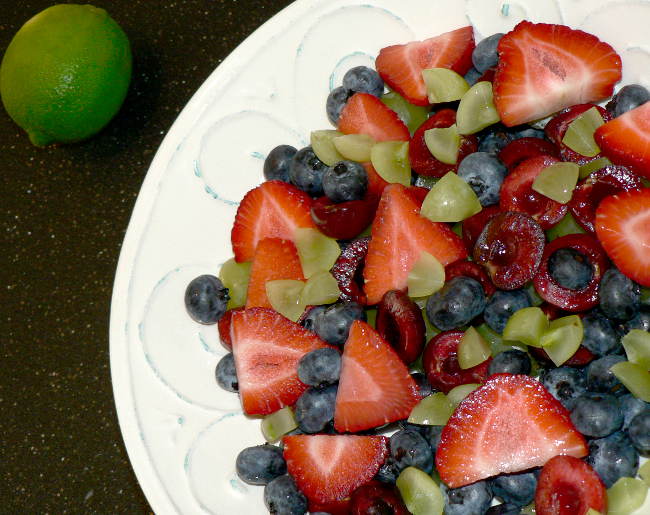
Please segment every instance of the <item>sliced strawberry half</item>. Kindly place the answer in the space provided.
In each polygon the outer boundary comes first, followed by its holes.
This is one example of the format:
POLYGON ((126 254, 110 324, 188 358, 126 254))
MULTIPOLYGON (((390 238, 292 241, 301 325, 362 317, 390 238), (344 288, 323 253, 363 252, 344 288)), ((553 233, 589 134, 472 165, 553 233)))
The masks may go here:
POLYGON ((338 124, 338 129, 345 134, 363 134, 371 136, 376 141, 409 141, 410 133, 407 127, 400 119, 396 113, 387 106, 378 98, 373 95, 365 93, 355 93, 348 101, 341 112, 338 124))
POLYGON ((301 263, 293 241, 276 238, 265 238, 258 243, 253 260, 247 293, 246 308, 259 307, 273 308, 266 295, 266 281, 285 279, 298 280, 304 280, 301 263))
POLYGON ((264 308, 252 308, 233 312, 231 322, 231 340, 239 386, 239 392, 245 413, 263 415, 271 413, 285 406, 294 404, 298 398, 307 388, 297 377, 297 362, 307 353, 316 349, 329 346, 312 332, 289 320, 272 309, 264 308))
POLYGON ((475 46, 472 26, 468 26, 421 41, 416 41, 405 44, 389 46, 381 50, 375 62, 376 69, 386 84, 414 105, 425 106, 429 105, 426 87, 422 74, 422 70, 432 68, 446 68, 451 69, 464 76, 472 65, 471 56, 475 46))
POLYGON ((573 105, 602 100, 612 95, 614 85, 621 79, 621 59, 612 47, 591 34, 562 25, 546 24, 535 24, 528 21, 523 21, 501 39, 498 46, 499 62, 494 81, 494 101, 502 121, 507 127, 540 119, 573 105))
POLYGON ((612 160, 612 162, 632 167, 633 171, 650 179, 650 101, 621 115, 598 128, 594 136, 596 142, 602 150, 602 153, 612 160))
POLYGON ((382 178, 378 173, 370 162, 362 163, 367 173, 368 177, 368 192, 377 196, 377 197, 381 197, 383 190, 389 183, 382 178))
POLYGON ((640 190, 624 192, 605 198, 600 204, 596 211, 595 226, 597 237, 608 255, 621 272, 643 286, 650 287, 650 188, 644 188, 640 190))
POLYGON ((247 193, 242 200, 237 211, 231 234, 231 239, 236 262, 252 261, 258 242, 267 237, 293 240, 295 228, 316 228, 310 214, 310 209, 312 201, 308 195, 291 184, 279 181, 267 181, 247 193))
POLYGON ((293 477, 297 485, 311 503, 326 504, 344 499, 360 486, 370 481, 384 462, 388 454, 388 438, 381 436, 338 435, 293 435, 283 437, 285 459, 289 474, 293 477))
POLYGON ((410 414, 411 410, 420 399, 417 386, 408 369, 397 353, 377 332, 364 322, 356 320, 352 323, 347 341, 344 346, 339 384, 335 406, 334 427, 338 432, 354 432, 376 427, 405 418, 410 414))
POLYGON ((438 259, 444 266, 459 259, 467 258, 467 251, 461 238, 454 233, 447 224, 433 222, 419 215, 420 205, 417 192, 398 184, 392 184, 385 188, 373 223, 370 243, 363 273, 368 305, 377 304, 388 290, 406 290, 408 275, 414 265, 420 258, 422 251, 426 251, 438 259))
POLYGON ((481 387, 469 394, 452 415, 443 430, 436 455, 436 466, 441 478, 449 487, 456 488, 502 473, 517 472, 544 465, 548 460, 557 455, 569 455, 581 458, 589 453, 585 440, 572 424, 569 413, 537 380, 525 375, 495 374, 481 387))

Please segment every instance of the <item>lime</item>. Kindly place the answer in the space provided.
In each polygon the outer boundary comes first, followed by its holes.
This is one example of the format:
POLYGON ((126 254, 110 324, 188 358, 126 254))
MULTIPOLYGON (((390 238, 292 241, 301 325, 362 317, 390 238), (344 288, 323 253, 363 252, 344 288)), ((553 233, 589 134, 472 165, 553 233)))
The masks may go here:
POLYGON ((45 9, 26 22, 15 35, 5 52, 0 68, 0 95, 5 108, 13 120, 27 132, 33 144, 43 146, 53 143, 69 143, 86 139, 101 130, 117 112, 124 100, 130 82, 132 62, 129 42, 124 32, 105 10, 88 5, 60 4, 45 9))

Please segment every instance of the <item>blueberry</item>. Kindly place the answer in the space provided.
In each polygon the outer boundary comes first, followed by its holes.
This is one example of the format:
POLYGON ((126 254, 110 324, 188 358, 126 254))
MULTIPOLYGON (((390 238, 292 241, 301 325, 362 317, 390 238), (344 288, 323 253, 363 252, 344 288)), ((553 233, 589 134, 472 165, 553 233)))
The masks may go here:
POLYGON ((496 291, 487 302, 484 313, 484 318, 487 325, 499 334, 503 332, 508 320, 513 313, 521 309, 531 306, 531 300, 529 295, 526 290, 521 289, 519 290, 513 290, 509 291, 501 290, 496 291))
POLYGON ((380 76, 374 69, 364 66, 357 66, 347 71, 343 77, 342 82, 343 87, 354 92, 361 92, 370 94, 380 98, 384 91, 384 83, 380 76))
POLYGON ((644 330, 650 332, 650 310, 642 308, 639 312, 630 319, 623 324, 622 328, 622 332, 625 334, 634 329, 644 330))
POLYGON ((255 485, 265 485, 277 477, 287 473, 286 463, 284 459, 282 449, 273 445, 266 444, 243 449, 238 455, 236 459, 236 471, 238 475, 244 482, 255 485))
POLYGON ((570 410, 574 407, 577 398, 586 393, 586 378, 583 370, 570 367, 559 367, 543 371, 540 376, 541 382, 550 393, 566 408, 570 410))
POLYGON ((613 433, 621 428, 623 423, 623 414, 618 400, 612 395, 605 393, 588 393, 579 397, 576 401, 574 407, 571 412, 571 419, 576 429, 586 436, 599 438, 607 436, 613 433))
POLYGON ((585 460, 598 474, 607 488, 611 487, 620 477, 635 477, 637 473, 639 461, 639 457, 628 436, 623 432, 620 431, 603 438, 591 440, 589 443, 589 454, 585 460))
POLYGON ((378 471, 374 478, 375 479, 383 483, 393 484, 395 483, 400 472, 397 467, 394 459, 389 455, 388 457, 378 471))
POLYGON ((444 515, 484 515, 489 508, 493 497, 489 483, 486 481, 479 481, 468 485, 457 488, 451 489, 442 484, 441 488, 445 502, 444 515))
POLYGON ((319 159, 314 152, 310 145, 299 150, 292 158, 289 170, 289 175, 291 183, 311 196, 316 197, 323 195, 323 188, 322 183, 323 175, 329 167, 319 159))
POLYGON ((444 426, 431 426, 429 438, 429 442, 433 452, 435 456, 437 449, 439 444, 442 431, 444 428, 444 426))
POLYGON ((434 457, 430 446, 428 442, 419 432, 412 429, 405 429, 397 432, 392 435, 389 442, 390 454, 397 470, 400 471, 410 466, 419 468, 427 473, 431 472, 433 468, 434 457))
POLYGON ((223 315, 227 308, 227 303, 229 299, 228 289, 224 287, 221 281, 215 276, 206 274, 197 277, 190 282, 185 292, 184 300, 187 311, 191 318, 200 323, 205 324, 215 324, 223 315))
POLYGON ((522 515, 521 507, 513 504, 505 503, 490 507, 484 515, 522 515))
POLYGON ((519 506, 525 506, 533 501, 537 484, 537 478, 535 472, 524 472, 513 474, 501 474, 490 481, 493 494, 502 499, 504 502, 519 506))
POLYGON ((645 409, 644 411, 638 414, 630 421, 628 429, 628 435, 632 443, 638 452, 645 457, 650 456, 650 409, 645 409))
POLYGON ((594 310, 583 318, 582 321, 584 332, 582 344, 590 351, 597 356, 602 356, 610 353, 614 351, 620 346, 619 335, 609 320, 597 311, 594 310))
POLYGON ((313 332, 315 332, 314 326, 317 316, 325 310, 327 306, 319 305, 320 306, 315 306, 310 309, 307 314, 303 316, 299 322, 303 327, 313 332))
POLYGON ((281 475, 267 484, 264 489, 264 502, 271 515, 304 515, 308 510, 308 503, 306 498, 298 488, 293 478, 288 475, 281 475))
POLYGON ((582 290, 589 284, 593 277, 593 270, 591 265, 587 259, 582 253, 570 248, 561 248, 553 253, 550 257, 548 263, 549 272, 553 279, 561 286, 573 290, 582 290))
POLYGON ((297 150, 295 147, 288 145, 279 145, 270 151, 264 162, 263 169, 264 176, 267 181, 274 180, 279 180, 285 182, 290 182, 289 177, 289 170, 292 158, 296 154, 297 150))
POLYGON ((638 414, 650 408, 650 404, 630 394, 625 394, 618 399, 624 416, 623 429, 627 429, 631 420, 638 414))
POLYGON ((600 307, 602 311, 607 317, 623 321, 631 319, 639 310, 640 306, 640 286, 634 282, 615 268, 610 268, 604 273, 599 287, 600 307))
POLYGON ((398 425, 401 430, 409 430, 417 432, 427 440, 429 439, 432 426, 428 425, 423 425, 411 423, 406 420, 398 421, 398 425))
POLYGON ((473 67, 471 67, 465 75, 464 77, 469 86, 473 86, 478 80, 481 77, 482 73, 477 70, 473 67))
POLYGON ((316 318, 314 322, 314 330, 322 339, 331 344, 342 346, 347 339, 350 327, 354 320, 366 320, 365 312, 362 306, 354 302, 344 302, 334 304, 328 307, 321 313, 316 318))
POLYGON ((606 106, 607 111, 613 116, 617 117, 624 113, 641 105, 650 100, 650 92, 643 86, 636 84, 631 84, 621 88, 617 94, 610 100, 606 106))
POLYGON ((514 139, 510 130, 501 124, 493 124, 477 134, 479 141, 478 151, 489 153, 496 156, 504 147, 514 139))
POLYGON ((504 33, 496 33, 480 41, 476 46, 472 54, 472 61, 475 68, 482 73, 492 67, 497 65, 498 59, 497 46, 504 33))
POLYGON ((517 139, 526 137, 531 138, 545 139, 545 134, 543 130, 538 129, 526 124, 519 125, 509 128, 509 130, 512 135, 513 139, 517 139))
POLYGON ((488 367, 488 374, 490 375, 498 373, 521 374, 529 375, 532 365, 530 357, 527 353, 516 349, 511 349, 499 353, 493 358, 488 367))
POLYGON ((472 188, 476 194, 482 206, 490 206, 498 203, 500 198, 500 189, 508 170, 498 158, 486 152, 474 152, 463 159, 458 167, 457 174, 467 182, 472 188))
POLYGON ((458 276, 445 283, 444 287, 429 297, 426 304, 426 311, 428 319, 434 326, 443 331, 453 329, 467 324, 484 310, 486 302, 484 290, 479 282, 466 276, 458 276))
POLYGON ((341 358, 340 354, 336 349, 328 348, 321 348, 312 351, 304 355, 300 360, 297 367, 298 377, 302 382, 310 386, 321 387, 337 382, 339 380, 341 365, 341 358))
POLYGON ((341 112, 349 99, 354 93, 354 92, 342 86, 333 89, 329 94, 326 101, 326 109, 327 117, 334 126, 338 125, 341 112))
POLYGON ((215 372, 216 380, 220 387, 231 392, 238 392, 238 382, 233 353, 228 353, 220 359, 216 367, 215 372))
POLYGON ((606 392, 622 394, 627 392, 616 376, 610 370, 611 366, 622 361, 625 361, 625 357, 618 355, 606 355, 590 363, 587 368, 587 386, 588 390, 596 392, 606 392))
POLYGON ((333 420, 337 389, 337 385, 332 385, 323 389, 311 388, 307 389, 298 399, 295 406, 295 417, 299 428, 306 433, 316 433, 323 430, 328 423, 333 420))
POLYGON ((433 393, 433 389, 427 378, 426 374, 419 372, 412 372, 411 375, 415 381, 418 388, 418 391, 421 397, 423 398, 433 393))
POLYGON ((359 163, 351 161, 340 161, 326 170, 323 175, 322 182, 324 193, 329 199, 336 203, 362 199, 367 191, 368 183, 368 177, 365 168, 359 163))

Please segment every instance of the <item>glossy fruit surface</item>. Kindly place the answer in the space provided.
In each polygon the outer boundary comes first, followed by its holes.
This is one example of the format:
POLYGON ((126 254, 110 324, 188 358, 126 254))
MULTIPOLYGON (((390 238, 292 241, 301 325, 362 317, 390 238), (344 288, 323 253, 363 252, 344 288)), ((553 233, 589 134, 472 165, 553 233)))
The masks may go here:
POLYGON ((310 210, 312 220, 322 233, 332 238, 346 240, 354 238, 370 225, 375 214, 378 198, 370 194, 360 200, 354 200, 336 203, 324 196, 314 200, 310 210))
POLYGON ((522 162, 530 158, 542 155, 548 155, 559 159, 559 153, 556 146, 546 140, 535 137, 524 137, 513 140, 504 147, 498 154, 499 159, 504 163, 509 170, 513 170, 522 162))
POLYGON ((365 134, 371 137, 376 141, 407 141, 411 138, 408 129, 398 117, 396 113, 389 108, 376 97, 367 93, 355 93, 347 102, 341 112, 338 124, 338 130, 345 134, 365 134))
POLYGON ((364 262, 368 249, 369 237, 357 239, 351 242, 342 250, 341 254, 330 271, 337 281, 341 292, 340 300, 345 302, 350 301, 355 302, 361 305, 366 305, 367 299, 361 285, 363 280, 362 273, 364 262))
POLYGON ((425 325, 420 308, 403 291, 393 290, 386 292, 378 305, 378 311, 376 321, 376 329, 380 336, 394 348, 402 360, 407 364, 412 362, 420 355, 425 343, 425 325))

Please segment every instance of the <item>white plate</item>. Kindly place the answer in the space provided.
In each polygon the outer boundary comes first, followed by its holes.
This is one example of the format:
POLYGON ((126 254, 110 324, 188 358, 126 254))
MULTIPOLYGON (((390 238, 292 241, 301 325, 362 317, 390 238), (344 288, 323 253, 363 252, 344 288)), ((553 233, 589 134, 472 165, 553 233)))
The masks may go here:
POLYGON ((650 34, 646 28, 650 15, 650 3, 638 1, 574 0, 523 0, 508 3, 494 0, 299 0, 268 21, 244 42, 208 78, 179 116, 155 156, 138 198, 119 261, 112 303, 110 343, 112 379, 120 424, 130 458, 145 495, 157 513, 265 514, 261 487, 246 486, 235 476, 234 463, 238 451, 247 446, 262 443, 259 422, 244 418, 236 395, 219 390, 214 379, 214 368, 225 351, 219 343, 216 328, 192 323, 185 312, 182 295, 189 280, 202 273, 216 273, 221 263, 231 257, 230 230, 239 198, 262 179, 262 162, 268 150, 281 143, 304 146, 311 130, 331 127, 325 116, 324 102, 330 89, 340 84, 342 73, 356 64, 371 64, 382 46, 428 37, 472 23, 479 37, 508 30, 524 17, 538 22, 563 23, 595 33, 617 49, 624 61, 624 82, 640 82, 650 87, 650 34))

